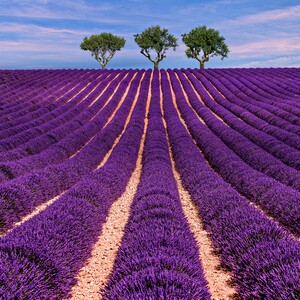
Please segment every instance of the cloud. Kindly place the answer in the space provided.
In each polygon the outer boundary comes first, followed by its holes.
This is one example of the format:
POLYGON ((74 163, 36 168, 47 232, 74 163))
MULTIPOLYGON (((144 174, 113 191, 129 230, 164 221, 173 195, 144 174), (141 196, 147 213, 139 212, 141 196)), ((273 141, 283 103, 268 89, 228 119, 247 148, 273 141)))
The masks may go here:
POLYGON ((85 1, 79 0, 75 1, 67 0, 62 1, 56 0, 49 1, 43 0, 36 0, 32 1, 22 0, 11 0, 9 5, 5 4, 5 2, 0 2, 0 16, 20 17, 30 19, 50 19, 73 20, 86 20, 100 23, 111 24, 122 24, 126 22, 126 18, 118 18, 114 17, 120 10, 114 5, 106 3, 101 3, 101 5, 88 5, 85 1))
POLYGON ((283 57, 279 57, 274 59, 264 60, 258 60, 245 63, 236 65, 231 67, 248 68, 253 68, 262 67, 266 68, 271 67, 300 67, 300 56, 285 56, 283 57))
POLYGON ((3 31, 7 33, 18 33, 22 35, 26 35, 33 36, 33 35, 44 36, 60 34, 79 35, 83 35, 88 33, 87 31, 77 30, 66 29, 62 29, 51 27, 41 26, 30 24, 11 23, 5 22, 7 23, 0 23, 1 31, 3 31))
POLYGON ((5 23, 0 23, 1 29, 6 32, 7 36, 6 38, 0 40, 0 50, 2 55, 7 54, 14 56, 18 54, 29 55, 29 53, 36 58, 38 53, 43 54, 52 54, 57 57, 57 55, 63 55, 67 58, 77 52, 81 51, 79 46, 84 36, 88 33, 83 30, 66 29, 52 28, 54 27, 39 26, 31 24, 5 23))
POLYGON ((238 45, 234 45, 230 47, 231 55, 237 58, 269 57, 276 54, 286 55, 290 54, 299 53, 300 49, 300 36, 291 37, 278 39, 267 39, 255 42, 250 42, 238 45))
POLYGON ((232 20, 226 21, 227 24, 238 24, 242 26, 245 26, 251 24, 260 23, 264 23, 276 21, 287 20, 294 20, 299 21, 300 17, 300 5, 296 5, 298 6, 293 6, 288 8, 282 9, 271 10, 260 12, 259 13, 250 15, 242 16, 232 20))
MULTIPOLYGON (((43 58, 53 65, 57 59, 59 67, 63 61, 70 61, 74 59, 75 65, 84 61, 94 63, 89 53, 81 50, 79 46, 84 37, 103 32, 109 32, 126 38, 126 44, 123 50, 117 53, 113 60, 122 62, 127 66, 129 62, 139 64, 143 61, 147 61, 139 52, 139 48, 134 41, 133 34, 138 33, 150 26, 158 24, 162 27, 167 29, 178 38, 179 47, 174 53, 171 49, 167 53, 166 63, 179 65, 183 61, 193 65, 198 62, 186 58, 185 52, 186 47, 181 41, 181 34, 203 24, 216 29, 224 36, 230 49, 229 58, 222 63, 226 65, 240 61, 253 60, 258 61, 263 59, 269 62, 278 57, 297 57, 300 50, 300 35, 299 31, 300 5, 291 6, 280 9, 266 10, 264 4, 257 6, 258 1, 240 0, 215 0, 202 3, 191 1, 187 3, 177 0, 160 1, 154 0, 150 2, 139 0, 116 1, 76 0, 0 0, 0 14, 3 20, 0 24, 0 51, 6 58, 9 54, 13 57, 25 55, 24 62, 29 55, 33 66, 35 57, 39 64, 43 58)), ((220 58, 216 58, 212 62, 219 62, 220 58)), ((284 60, 276 62, 283 64, 284 60)))
MULTIPOLYGON (((232 18, 220 23, 219 26, 225 29, 226 42, 230 47, 229 59, 234 61, 241 60, 246 60, 259 59, 258 65, 262 59, 268 62, 267 64, 274 63, 269 61, 274 57, 286 57, 297 56, 300 52, 300 34, 299 29, 300 9, 300 5, 285 8, 261 11, 255 14, 244 15, 237 18, 232 18)), ((278 63, 283 63, 283 61, 278 61, 278 63)), ((256 63, 250 62, 251 65, 256 63)))
POLYGON ((50 52, 55 53, 68 52, 71 48, 73 52, 75 47, 71 47, 66 45, 62 45, 58 46, 55 42, 51 43, 47 43, 45 42, 41 43, 38 41, 29 41, 17 40, 15 41, 0 41, 0 48, 2 53, 17 53, 32 52, 33 54, 36 52, 45 52, 49 53, 50 52))

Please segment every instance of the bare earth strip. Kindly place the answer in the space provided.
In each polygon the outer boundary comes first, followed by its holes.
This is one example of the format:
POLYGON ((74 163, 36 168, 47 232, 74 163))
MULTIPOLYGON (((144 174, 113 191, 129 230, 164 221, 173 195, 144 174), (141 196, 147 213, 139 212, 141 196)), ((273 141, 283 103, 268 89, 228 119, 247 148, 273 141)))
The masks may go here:
MULTIPOLYGON (((266 217, 273 222, 280 228, 284 231, 285 231, 286 234, 297 242, 300 242, 300 237, 292 233, 286 229, 281 225, 280 224, 276 219, 264 211, 259 205, 255 203, 250 201, 247 199, 249 202, 249 204, 259 211, 266 217)), ((243 197, 243 195, 239 195, 242 197, 243 197)))
MULTIPOLYGON (((142 167, 142 157, 146 132, 148 123, 148 119, 146 117, 144 131, 141 141, 136 167, 128 183, 125 191, 123 194, 111 207, 106 221, 103 225, 102 232, 97 242, 94 246, 90 258, 85 267, 82 268, 77 277, 78 281, 76 285, 73 288, 71 294, 73 300, 89 299, 90 300, 97 300, 101 298, 99 291, 104 287, 113 269, 115 259, 124 233, 124 229, 127 223, 130 213, 130 209, 140 178, 142 167)), ((149 90, 146 112, 146 116, 148 115, 150 100, 150 88, 149 90)))
MULTIPOLYGON (((219 257, 213 254, 213 246, 209 234, 204 229, 203 223, 198 213, 198 210, 196 206, 193 202, 187 190, 186 191, 181 182, 180 176, 176 169, 174 160, 171 158, 173 173, 176 181, 181 202, 185 217, 196 240, 199 251, 199 256, 208 285, 213 300, 223 300, 232 299, 236 293, 235 289, 229 285, 231 274, 220 268, 220 261, 219 257)), ((171 89, 172 93, 173 102, 175 105, 175 98, 173 90, 171 89)), ((162 96, 162 92, 161 95, 161 109, 163 113, 162 96)), ((171 147, 168 139, 170 155, 172 152, 171 147)), ((164 125, 166 129, 166 123, 163 118, 164 125)))
POLYGON ((2 234, 0 234, 0 237, 2 237, 6 235, 6 234, 10 232, 15 228, 19 226, 25 222, 29 220, 35 216, 37 215, 44 210, 49 206, 55 202, 58 198, 62 196, 65 192, 64 192, 59 195, 36 207, 33 212, 27 215, 20 221, 15 223, 12 229, 9 230, 2 234))
POLYGON ((87 265, 81 269, 77 277, 78 281, 72 290, 72 299, 84 299, 95 300, 100 298, 100 289, 104 288, 109 276, 113 269, 114 262, 123 236, 123 232, 129 216, 130 208, 133 198, 136 192, 140 177, 141 169, 141 158, 139 157, 136 169, 135 170, 130 179, 126 189, 122 196, 111 206, 108 217, 102 229, 102 233, 93 248, 92 253, 87 265))
MULTIPOLYGON (((136 94, 125 124, 124 128, 121 133, 116 139, 114 142, 113 146, 110 150, 106 155, 102 161, 97 167, 96 170, 97 170, 103 166, 106 162, 111 154, 115 146, 119 141, 121 138, 127 127, 137 102, 141 84, 139 86, 136 94)), ((115 116, 118 110, 123 103, 124 102, 129 90, 130 90, 130 87, 133 80, 136 76, 138 74, 135 74, 133 78, 131 80, 126 90, 115 110, 106 123, 103 127, 104 128, 108 125, 115 116)), ((142 82, 145 75, 144 73, 139 81, 142 82)))
MULTIPOLYGON (((190 103, 188 96, 185 90, 184 89, 184 88, 180 79, 179 78, 178 74, 176 72, 175 75, 180 85, 185 98, 188 105, 194 110, 194 109, 190 103)), ((199 121, 205 125, 206 125, 203 119, 196 113, 199 120, 199 121)), ((205 105, 203 101, 202 100, 201 96, 199 94, 199 98, 198 96, 200 102, 204 105, 205 105)), ((171 89, 173 100, 175 96, 174 97, 174 92, 172 88, 171 89)), ((167 74, 169 81, 170 83, 171 81, 170 76, 168 72, 167 74)), ((186 76, 184 77, 188 77, 184 74, 182 74, 186 76)), ((173 101, 174 103, 174 100, 173 101)))
MULTIPOLYGON (((82 92, 92 83, 90 81, 86 86, 82 88, 79 92, 70 98, 67 102, 70 102, 71 101, 76 97, 82 92)), ((82 98, 78 104, 77 105, 85 100, 96 88, 96 86, 89 94, 82 98)), ((76 88, 79 83, 75 85, 70 89, 67 91, 70 92, 76 88)), ((99 76, 94 80, 99 80, 102 76, 101 74, 100 76, 99 76)), ((101 83, 98 83, 97 88, 98 86, 101 83)))
POLYGON ((218 257, 213 254, 213 248, 209 234, 204 230, 202 221, 198 214, 198 210, 191 198, 189 194, 183 187, 181 182, 180 177, 174 166, 174 161, 173 164, 173 170, 175 178, 177 182, 178 189, 183 210, 191 230, 196 240, 199 250, 200 257, 202 264, 205 277, 208 282, 209 289, 213 300, 221 300, 232 299, 236 292, 234 288, 230 286, 229 282, 230 280, 230 273, 225 271, 220 268, 220 261, 218 257))
MULTIPOLYGON (((137 75, 135 74, 128 85, 126 91, 121 99, 119 104, 117 106, 109 119, 105 124, 102 129, 106 127, 107 125, 115 115, 121 104, 123 103, 128 91, 133 79, 137 75)), ((127 77, 128 74, 126 74, 122 80, 117 86, 112 94, 106 101, 102 108, 98 111, 98 113, 93 116, 89 121, 90 122, 105 108, 114 95, 118 89, 123 80, 127 77)), ((76 152, 68 158, 72 158, 76 155, 93 140, 95 136, 93 136, 76 152)), ((104 92, 111 84, 111 82, 110 82, 99 95, 95 101, 94 102, 100 98, 100 97, 104 92)), ((118 74, 114 79, 118 77, 120 75, 118 74)))
MULTIPOLYGON (((67 99, 67 103, 71 101, 80 93, 89 85, 92 83, 88 83, 85 87, 80 90, 77 94, 73 96, 68 100, 67 99)), ((80 83, 79 81, 78 83, 71 88, 60 97, 56 100, 56 101, 60 98, 64 96, 67 92, 70 92, 74 90, 80 83)), ((67 84, 61 87, 58 91, 60 91, 64 89, 68 83, 67 84)), ((102 73, 101 75, 96 78, 98 79, 102 77, 102 73)), ((81 102, 87 97, 83 98, 80 102, 81 102)), ((85 74, 88 75, 88 74, 89 73, 85 74)))
MULTIPOLYGON (((229 127, 227 123, 218 115, 205 104, 202 99, 200 94, 198 93, 190 80, 187 76, 187 75, 183 73, 184 76, 191 85, 191 86, 201 103, 210 110, 211 113, 225 125, 228 127, 229 127)), ((194 111, 197 116, 198 114, 190 103, 188 99, 189 99, 185 91, 184 92, 185 96, 189 105, 194 111)), ((203 84, 201 84, 202 86, 206 91, 209 95, 212 100, 215 101, 211 94, 206 88, 203 84)), ((200 116, 197 117, 201 119, 199 120, 203 120, 200 117, 200 116)), ((178 75, 176 73, 177 78, 179 79, 178 75)), ((192 75, 196 78, 196 77, 193 73, 192 75)), ((181 81, 180 83, 182 87, 183 88, 181 81)), ((204 120, 203 122, 205 123, 204 120)))
MULTIPOLYGON (((215 85, 211 82, 214 87, 214 89, 224 100, 229 101, 225 95, 221 92, 219 90, 215 85)), ((202 85, 202 86, 210 96, 211 99, 217 103, 218 103, 212 96, 211 94, 203 84, 202 85)), ((239 117, 238 116, 234 114, 235 117, 241 121, 244 122, 244 120, 239 117)), ((198 80, 196 76, 194 75, 196 74, 192 74, 193 77, 198 80)), ((218 116, 218 118, 222 121, 221 117, 218 116)), ((214 112, 211 109, 209 110, 212 112, 214 112)), ((187 77, 185 73, 184 75, 187 77)), ((198 91, 197 94, 199 95, 198 91)), ((222 123, 226 124, 225 122, 222 123)), ((243 90, 242 92, 244 93, 243 90)))
MULTIPOLYGON (((252 206, 256 209, 260 211, 263 215, 273 222, 277 224, 276 225, 285 231, 287 235, 288 235, 292 238, 298 242, 300 241, 300 237, 297 237, 299 236, 293 234, 280 225, 274 218, 267 213, 258 205, 246 198, 249 203, 252 206)), ((222 97, 226 99, 224 95, 222 94, 216 89, 222 97)), ((194 87, 193 88, 194 90, 200 98, 200 96, 194 87)), ((214 115, 216 116, 225 124, 215 113, 214 115)), ((245 198, 242 194, 239 193, 240 196, 244 198, 245 198)), ((209 94, 212 99, 213 99, 210 93, 206 90, 209 94)), ((186 74, 183 75, 189 80, 186 75, 186 74)), ((188 99, 187 95, 185 94, 186 99, 188 99)), ((243 123, 244 122, 243 120, 239 118, 243 123)), ((193 74, 193 75, 195 78, 197 77, 193 74)), ((206 89, 204 86, 202 87, 206 89)), ((188 104, 191 106, 189 102, 188 104)), ((194 113, 197 114, 197 112, 194 113)), ((236 117, 238 118, 239 117, 235 116, 236 117)), ((182 122, 184 122, 183 119, 182 122)), ((186 125, 185 127, 187 128, 186 125)), ((178 108, 177 109, 178 111, 178 108)), ((209 163, 208 164, 209 166, 209 163)))
MULTIPOLYGON (((118 74, 114 77, 110 73, 106 78, 106 79, 110 79, 110 82, 100 91, 102 92, 99 92, 98 96, 89 104, 88 108, 92 106, 102 95, 108 88, 111 84, 112 81, 120 76, 120 73, 118 74)), ((99 87, 99 85, 103 82, 101 81, 92 91, 92 92, 96 90, 95 89, 99 87)), ((99 79, 98 77, 97 79, 99 79)))
MULTIPOLYGON (((15 228, 19 226, 25 222, 29 220, 43 211, 61 197, 66 191, 65 191, 51 199, 44 203, 43 203, 35 208, 34 211, 24 217, 20 221, 15 223, 13 227, 13 228, 2 234, 0 232, 0 238, 4 236, 15 228)), ((105 162, 106 162, 114 148, 118 142, 120 138, 119 136, 117 139, 110 150, 105 156, 97 168, 97 169, 101 166, 103 166, 105 162)), ((125 96, 126 96, 129 89, 131 83, 133 79, 136 75, 135 75, 130 82, 127 89, 122 98, 121 102, 123 103, 125 96)), ((94 137, 92 137, 86 144, 73 155, 70 158, 74 156, 80 152, 94 137)), ((113 117, 116 113, 116 112, 120 105, 118 105, 118 108, 116 108, 113 114, 113 117)), ((131 115, 133 108, 132 108, 129 115, 131 115)), ((127 125, 129 121, 127 118, 126 125, 127 125)), ((135 101, 133 105, 134 107, 135 105, 135 101)), ((105 127, 108 123, 108 121, 105 125, 105 127)))
MULTIPOLYGON (((112 94, 111 94, 103 105, 98 113, 101 111, 106 107, 113 97, 117 92, 119 88, 123 81, 127 78, 129 73, 128 73, 124 75, 122 79, 117 85, 112 94)), ((112 83, 112 80, 115 79, 120 76, 119 74, 115 77, 114 77, 97 98, 91 105, 98 100, 101 96, 112 83)), ((123 96, 122 101, 124 100, 125 95, 127 95, 128 90, 134 78, 135 78, 137 74, 136 72, 128 84, 126 91, 123 96)), ((97 114, 96 114, 89 120, 92 121, 95 117, 96 119, 97 114)), ((114 110, 116 111, 119 107, 119 106, 114 110)))

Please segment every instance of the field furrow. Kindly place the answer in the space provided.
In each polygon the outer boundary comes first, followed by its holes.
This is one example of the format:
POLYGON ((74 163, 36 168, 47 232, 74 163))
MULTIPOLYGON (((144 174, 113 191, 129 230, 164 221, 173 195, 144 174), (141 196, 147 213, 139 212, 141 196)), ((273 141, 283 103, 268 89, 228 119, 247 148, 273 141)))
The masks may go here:
POLYGON ((167 299, 216 300, 243 299, 298 300, 300 296, 300 70, 296 68, 250 69, 113 70, 0 70, 0 298, 5 300, 20 299, 34 300, 39 299, 134 299, 141 300, 167 299))

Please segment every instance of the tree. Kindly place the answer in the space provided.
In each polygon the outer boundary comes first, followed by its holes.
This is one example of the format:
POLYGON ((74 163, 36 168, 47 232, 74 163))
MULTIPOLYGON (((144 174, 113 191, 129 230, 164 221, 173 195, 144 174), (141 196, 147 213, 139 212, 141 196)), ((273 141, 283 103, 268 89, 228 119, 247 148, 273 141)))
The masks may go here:
POLYGON ((187 34, 182 34, 182 40, 188 48, 185 52, 188 58, 194 58, 200 62, 200 68, 204 68, 205 62, 209 61, 210 57, 216 56, 220 55, 222 60, 226 57, 228 57, 229 50, 228 46, 224 42, 225 38, 219 35, 219 32, 213 29, 209 28, 208 30, 205 25, 201 27, 200 26, 193 29, 187 34), (200 59, 200 53, 202 50, 202 56, 200 59))
POLYGON ((86 36, 80 46, 82 50, 87 50, 91 51, 91 55, 95 57, 95 58, 101 65, 103 71, 107 64, 112 58, 114 56, 115 52, 120 50, 124 47, 125 43, 125 39, 114 35, 110 33, 102 33, 99 35, 92 35, 88 38, 86 36))
POLYGON ((152 26, 146 29, 140 34, 135 34, 134 37, 137 44, 141 49, 141 54, 148 58, 152 62, 154 63, 154 69, 158 69, 159 62, 163 60, 166 56, 166 52, 170 47, 175 51, 177 46, 178 46, 177 42, 177 38, 172 35, 168 33, 168 29, 162 29, 158 26, 152 26), (156 59, 151 58, 150 50, 154 50, 156 53, 156 59))

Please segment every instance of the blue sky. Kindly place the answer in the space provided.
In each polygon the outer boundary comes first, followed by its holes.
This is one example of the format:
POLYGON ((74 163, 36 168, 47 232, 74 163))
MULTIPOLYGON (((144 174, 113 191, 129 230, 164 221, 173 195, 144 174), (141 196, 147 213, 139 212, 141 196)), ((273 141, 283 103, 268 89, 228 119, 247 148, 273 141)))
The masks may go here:
POLYGON ((120 1, 82 0, 0 0, 0 69, 15 69, 100 68, 99 63, 91 56, 90 52, 81 50, 80 45, 84 37, 103 32, 110 32, 126 39, 126 46, 108 63, 107 68, 152 68, 153 64, 140 54, 139 48, 134 41, 133 34, 140 33, 149 26, 160 25, 178 38, 179 46, 176 51, 169 50, 166 57, 160 64, 160 68, 196 68, 200 66, 196 60, 185 58, 185 46, 181 40, 181 34, 186 33, 197 26, 206 25, 219 31, 223 35, 230 50, 229 57, 223 61, 218 57, 214 57, 206 64, 206 68, 235 67, 300 67, 300 6, 299 1, 270 0, 224 0, 200 1, 160 0, 147 1, 137 0, 120 1))

